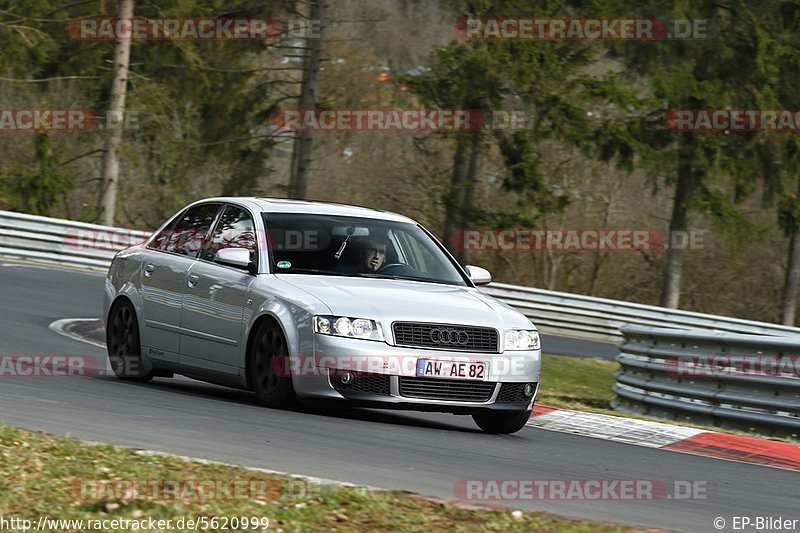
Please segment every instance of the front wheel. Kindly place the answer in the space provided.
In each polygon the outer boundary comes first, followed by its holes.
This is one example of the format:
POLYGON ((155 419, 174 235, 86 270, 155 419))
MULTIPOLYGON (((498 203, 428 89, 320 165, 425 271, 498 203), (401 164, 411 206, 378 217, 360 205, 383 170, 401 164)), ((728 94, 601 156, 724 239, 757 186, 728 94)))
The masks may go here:
POLYGON ((269 322, 263 322, 258 327, 253 339, 249 364, 249 374, 251 387, 261 404, 270 407, 287 408, 296 406, 296 399, 291 376, 285 376, 276 371, 280 366, 281 360, 288 356, 288 348, 282 330, 277 324, 269 322))
POLYGON ((513 433, 522 429, 530 418, 531 410, 508 413, 498 412, 476 413, 472 415, 473 419, 478 426, 486 433, 505 434, 513 433))
POLYGON ((138 322, 134 309, 130 303, 124 301, 115 305, 110 312, 106 326, 106 340, 108 357, 113 372, 117 378, 143 382, 149 381, 154 375, 153 371, 145 366, 141 353, 141 349, 138 322))

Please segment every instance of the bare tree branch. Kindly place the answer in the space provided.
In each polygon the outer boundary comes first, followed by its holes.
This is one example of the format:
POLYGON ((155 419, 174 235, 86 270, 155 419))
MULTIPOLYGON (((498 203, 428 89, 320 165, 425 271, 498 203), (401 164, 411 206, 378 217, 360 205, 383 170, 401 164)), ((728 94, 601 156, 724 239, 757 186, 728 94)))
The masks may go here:
POLYGON ((17 83, 37 83, 54 81, 67 80, 91 79, 95 79, 100 78, 97 76, 59 76, 61 77, 56 77, 37 79, 16 79, 10 78, 0 77, 0 81, 10 82, 17 83))

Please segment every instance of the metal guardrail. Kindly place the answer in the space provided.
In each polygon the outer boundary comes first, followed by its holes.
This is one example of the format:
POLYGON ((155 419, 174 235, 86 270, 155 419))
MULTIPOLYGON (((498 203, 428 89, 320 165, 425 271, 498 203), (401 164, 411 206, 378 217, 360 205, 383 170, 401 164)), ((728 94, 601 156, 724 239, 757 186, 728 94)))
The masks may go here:
MULTIPOLYGON (((494 283, 480 290, 514 307, 533 320, 537 327, 544 332, 614 342, 622 341, 621 326, 628 325, 698 329, 737 333, 800 337, 800 328, 646 305, 534 288, 494 283)), ((0 211, 0 256, 29 259, 105 271, 116 252, 147 237, 148 232, 57 219, 5 211, 0 211)))
POLYGON ((800 431, 800 339, 641 327, 623 327, 624 342, 620 346, 620 353, 617 359, 622 368, 616 373, 617 383, 612 387, 617 395, 611 406, 616 410, 769 434, 776 436, 798 438, 800 431))
POLYGON ((800 328, 769 323, 681 310, 555 291, 496 283, 481 289, 488 294, 505 302, 532 319, 539 329, 546 332, 620 343, 623 337, 620 328, 629 325, 691 329, 788 337, 800 336, 800 328))
POLYGON ((0 211, 0 256, 10 258, 18 258, 35 260, 63 265, 81 267, 101 271, 107 270, 111 260, 116 252, 148 237, 150 232, 125 229, 12 212, 0 211))

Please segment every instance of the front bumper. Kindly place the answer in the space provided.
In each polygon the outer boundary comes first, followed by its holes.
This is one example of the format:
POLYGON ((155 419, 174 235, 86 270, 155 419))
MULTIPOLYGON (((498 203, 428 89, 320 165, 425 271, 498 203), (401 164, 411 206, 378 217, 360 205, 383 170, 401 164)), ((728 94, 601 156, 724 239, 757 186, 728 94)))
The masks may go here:
MULTIPOLYGON (((470 414, 485 411, 518 411, 531 409, 538 386, 541 364, 541 350, 526 352, 507 352, 500 354, 444 351, 421 348, 394 347, 382 342, 360 340, 315 334, 314 372, 303 372, 293 375, 294 389, 299 396, 310 399, 343 400, 354 406, 470 414), (421 358, 432 359, 479 361, 486 363, 486 380, 481 380, 416 377, 416 361, 421 358), (352 384, 344 384, 341 379, 343 371, 352 371, 356 378, 352 384), (527 397, 523 392, 526 384, 532 384, 533 395, 527 397)), ((307 360, 303 368, 311 368, 311 361, 307 360)))

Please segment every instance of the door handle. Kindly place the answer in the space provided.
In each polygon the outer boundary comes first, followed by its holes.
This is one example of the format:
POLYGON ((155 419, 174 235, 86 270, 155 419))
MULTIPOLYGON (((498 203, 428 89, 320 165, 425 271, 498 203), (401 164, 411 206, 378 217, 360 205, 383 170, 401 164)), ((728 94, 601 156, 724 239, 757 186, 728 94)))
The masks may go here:
POLYGON ((152 274, 155 268, 153 264, 147 264, 144 268, 144 273, 145 277, 150 277, 152 274))
POLYGON ((195 275, 189 275, 187 279, 187 283, 188 287, 192 288, 196 287, 199 280, 199 276, 195 275))

